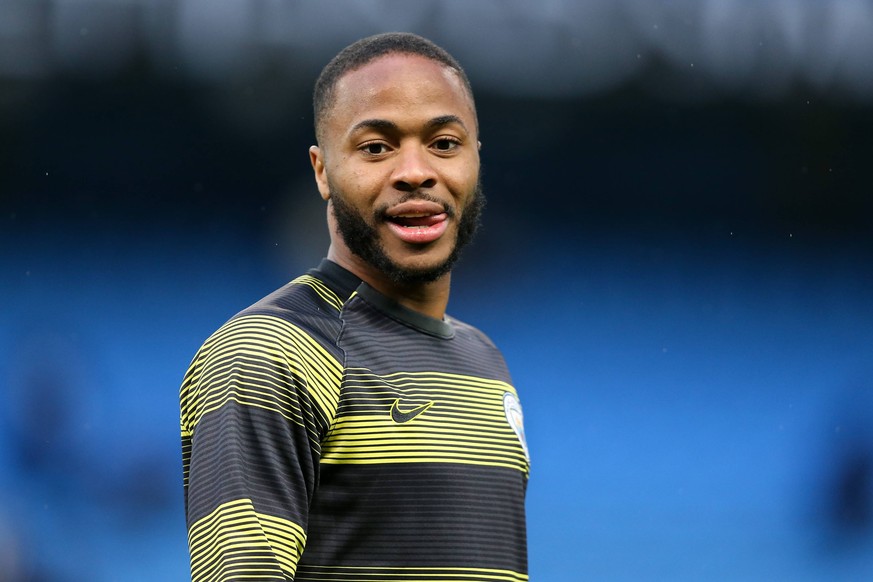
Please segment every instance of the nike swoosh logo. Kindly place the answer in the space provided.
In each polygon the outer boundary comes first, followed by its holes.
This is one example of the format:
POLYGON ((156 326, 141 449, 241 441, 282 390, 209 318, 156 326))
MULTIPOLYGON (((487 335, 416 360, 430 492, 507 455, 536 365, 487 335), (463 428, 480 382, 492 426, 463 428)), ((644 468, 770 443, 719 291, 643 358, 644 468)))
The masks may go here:
POLYGON ((391 407, 391 417, 394 422, 400 424, 408 422, 420 415, 435 403, 431 401, 406 411, 401 411, 399 407, 400 405, 400 399, 396 399, 391 407))

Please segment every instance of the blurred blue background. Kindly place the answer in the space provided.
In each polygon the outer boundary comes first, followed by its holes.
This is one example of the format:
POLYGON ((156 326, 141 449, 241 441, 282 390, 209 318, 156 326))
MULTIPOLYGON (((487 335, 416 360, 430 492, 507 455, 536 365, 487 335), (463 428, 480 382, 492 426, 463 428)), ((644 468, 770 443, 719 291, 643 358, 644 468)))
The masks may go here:
POLYGON ((417 31, 449 49, 465 66, 476 91, 484 145, 485 227, 455 275, 450 313, 482 328, 503 348, 523 400, 533 465, 528 504, 531 580, 873 580, 873 4, 859 0, 558 1, 284 2, 266 0, 0 0, 0 514, 0 581, 180 581, 188 578, 178 423, 178 387, 191 356, 208 334, 233 314, 318 262, 327 247, 323 206, 311 178, 306 148, 313 142, 309 95, 318 70, 342 47, 361 36, 389 30, 417 31))

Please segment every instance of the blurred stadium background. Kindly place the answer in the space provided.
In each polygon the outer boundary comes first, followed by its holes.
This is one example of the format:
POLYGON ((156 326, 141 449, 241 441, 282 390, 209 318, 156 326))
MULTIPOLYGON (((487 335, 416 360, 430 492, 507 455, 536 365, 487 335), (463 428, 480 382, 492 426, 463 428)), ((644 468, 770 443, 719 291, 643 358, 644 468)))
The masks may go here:
POLYGON ((458 271, 450 312, 485 329, 503 348, 523 398, 534 466, 528 500, 531 579, 537 582, 588 580, 873 580, 873 4, 865 0, 543 0, 286 2, 271 0, 0 0, 0 526, 0 581, 178 581, 188 577, 178 438, 177 386, 196 347, 223 320, 315 263, 327 249, 322 207, 310 175, 306 148, 313 142, 309 96, 318 69, 343 45, 368 34, 391 30, 417 31, 445 46, 465 65, 478 95, 488 205, 483 232, 458 271))

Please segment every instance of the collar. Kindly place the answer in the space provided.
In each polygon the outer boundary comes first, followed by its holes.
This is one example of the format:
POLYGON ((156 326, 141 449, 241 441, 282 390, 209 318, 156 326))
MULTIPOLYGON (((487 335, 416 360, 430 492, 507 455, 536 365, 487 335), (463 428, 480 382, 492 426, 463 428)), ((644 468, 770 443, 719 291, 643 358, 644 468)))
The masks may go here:
POLYGON ((327 258, 323 258, 318 267, 310 270, 308 274, 323 281, 335 292, 339 295, 343 302, 347 301, 362 282, 357 276, 327 258))
POLYGON ((451 339, 455 334, 455 328, 445 319, 441 320, 430 317, 404 306, 392 299, 382 294, 361 280, 354 274, 325 257, 317 268, 310 271, 311 275, 323 280, 345 300, 356 294, 377 310, 400 323, 419 331, 443 339, 451 339))

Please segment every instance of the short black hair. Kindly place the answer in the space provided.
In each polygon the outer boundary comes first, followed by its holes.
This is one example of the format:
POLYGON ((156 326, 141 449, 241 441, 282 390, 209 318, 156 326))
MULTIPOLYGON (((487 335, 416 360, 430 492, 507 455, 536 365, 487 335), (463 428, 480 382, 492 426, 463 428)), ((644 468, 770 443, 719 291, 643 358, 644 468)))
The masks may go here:
POLYGON ((357 41, 343 49, 324 67, 315 84, 313 95, 314 128, 318 142, 322 142, 322 129, 325 116, 333 104, 335 87, 339 79, 349 72, 356 70, 380 57, 391 54, 404 54, 421 56, 446 66, 455 72, 469 96, 475 113, 472 88, 468 78, 462 67, 448 52, 431 41, 413 33, 393 32, 374 35, 357 41))

